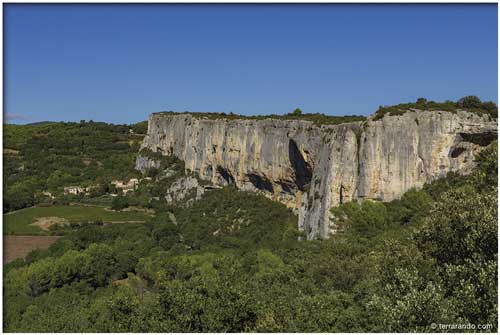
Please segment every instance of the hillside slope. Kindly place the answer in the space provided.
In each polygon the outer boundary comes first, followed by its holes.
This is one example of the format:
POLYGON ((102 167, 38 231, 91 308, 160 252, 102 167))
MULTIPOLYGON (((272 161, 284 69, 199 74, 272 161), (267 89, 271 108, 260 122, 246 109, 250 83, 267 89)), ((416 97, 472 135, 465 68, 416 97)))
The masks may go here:
POLYGON ((467 177, 454 174, 427 185, 420 191, 410 190, 400 199, 387 203, 367 200, 361 204, 351 201, 333 209, 332 215, 338 218, 339 232, 327 241, 298 241, 297 217, 283 205, 257 194, 239 191, 232 187, 208 191, 189 207, 175 206, 157 210, 156 216, 146 224, 84 225, 62 237, 46 251, 33 252, 25 261, 20 260, 9 264, 4 271, 4 330, 10 332, 346 332, 411 332, 444 331, 432 325, 461 324, 484 325, 477 331, 497 332, 497 147, 495 142, 477 157, 478 166, 467 177))

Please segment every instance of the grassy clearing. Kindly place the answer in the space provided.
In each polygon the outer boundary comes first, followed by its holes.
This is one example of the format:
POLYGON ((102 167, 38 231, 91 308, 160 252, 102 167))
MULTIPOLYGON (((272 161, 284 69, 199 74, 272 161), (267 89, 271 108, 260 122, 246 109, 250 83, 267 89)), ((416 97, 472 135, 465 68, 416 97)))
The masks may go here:
POLYGON ((57 217, 67 219, 70 223, 89 222, 100 220, 104 222, 132 222, 145 221, 151 216, 144 212, 133 211, 121 212, 110 211, 102 207, 86 206, 53 206, 49 207, 32 207, 3 215, 4 223, 4 235, 46 235, 50 233, 44 231, 39 227, 31 224, 35 222, 37 218, 48 217, 57 217))

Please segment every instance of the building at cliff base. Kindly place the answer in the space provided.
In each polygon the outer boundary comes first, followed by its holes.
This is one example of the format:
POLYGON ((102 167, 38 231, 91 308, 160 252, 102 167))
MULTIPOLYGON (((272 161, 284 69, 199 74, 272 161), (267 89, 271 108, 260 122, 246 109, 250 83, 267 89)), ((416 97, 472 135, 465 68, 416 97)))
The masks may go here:
POLYGON ((111 184, 113 184, 117 189, 121 189, 125 195, 126 194, 129 192, 135 191, 139 182, 140 181, 136 178, 131 178, 128 182, 117 180, 112 181, 111 184))

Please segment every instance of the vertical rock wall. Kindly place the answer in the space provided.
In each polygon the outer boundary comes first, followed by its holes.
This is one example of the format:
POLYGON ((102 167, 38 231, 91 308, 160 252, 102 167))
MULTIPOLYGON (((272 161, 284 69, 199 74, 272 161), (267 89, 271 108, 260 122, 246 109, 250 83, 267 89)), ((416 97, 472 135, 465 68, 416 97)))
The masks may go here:
MULTIPOLYGON (((174 155, 185 162, 186 168, 199 174, 200 178, 218 185, 235 184, 239 189, 259 192, 296 210, 299 216, 299 229, 304 230, 309 238, 321 237, 326 239, 335 228, 329 218, 330 208, 339 204, 358 199, 377 199, 389 201, 399 197, 410 188, 418 187, 451 171, 466 173, 474 166, 474 153, 497 137, 497 123, 467 112, 409 111, 401 116, 386 116, 382 119, 325 126, 317 126, 308 121, 295 121, 271 119, 257 120, 242 119, 236 120, 200 118, 191 114, 155 113, 150 116, 147 135, 141 147, 167 155, 174 155)), ((146 167, 143 156, 137 158, 137 168, 142 169, 146 167)))

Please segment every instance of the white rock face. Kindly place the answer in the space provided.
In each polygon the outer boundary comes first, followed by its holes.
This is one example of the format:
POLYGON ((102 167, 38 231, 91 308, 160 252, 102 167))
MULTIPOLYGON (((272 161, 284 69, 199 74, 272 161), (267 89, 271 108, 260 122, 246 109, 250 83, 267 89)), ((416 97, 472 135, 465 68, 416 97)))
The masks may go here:
POLYGON ((206 190, 198 184, 198 179, 190 176, 184 176, 174 181, 167 191, 165 198, 168 204, 177 203, 181 202, 187 198, 190 198, 182 205, 189 206, 190 202, 195 200, 199 200, 206 190), (189 197, 190 193, 194 195, 194 197, 189 197))
MULTIPOLYGON (((451 171, 466 173, 474 166, 473 155, 497 136, 497 123, 471 113, 461 112, 457 113, 413 110, 399 116, 388 116, 376 121, 371 118, 364 122, 355 122, 319 127, 308 121, 295 121, 268 119, 262 120, 249 120, 205 119, 194 117, 190 114, 155 113, 150 116, 147 135, 141 147, 167 155, 173 155, 184 161, 186 168, 199 174, 200 178, 217 185, 235 184, 241 190, 258 191, 296 210, 299 216, 299 229, 304 230, 310 239, 317 237, 326 238, 335 230, 329 218, 330 208, 352 200, 368 198, 389 201, 397 198, 412 187, 420 188, 425 183, 445 175, 451 171)), ((138 156, 137 167, 142 169, 145 164, 144 158, 138 156)))

